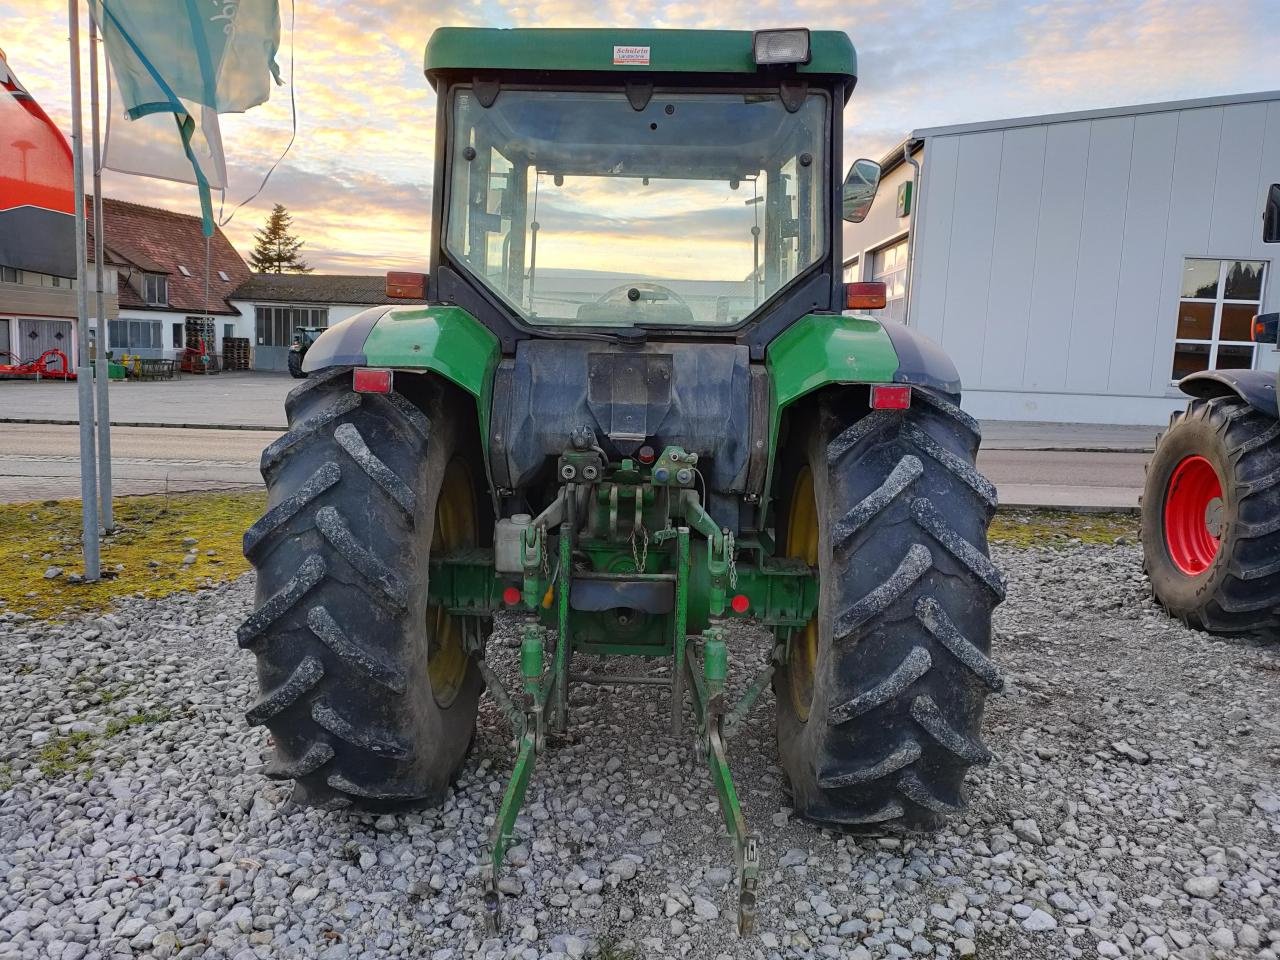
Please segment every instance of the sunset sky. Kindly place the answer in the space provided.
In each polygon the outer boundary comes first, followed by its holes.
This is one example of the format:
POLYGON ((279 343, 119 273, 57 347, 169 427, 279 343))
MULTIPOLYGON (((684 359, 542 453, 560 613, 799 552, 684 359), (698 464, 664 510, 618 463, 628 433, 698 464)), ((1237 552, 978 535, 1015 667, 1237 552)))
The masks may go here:
MULTIPOLYGON (((859 84, 846 110, 846 155, 878 157, 914 128, 1041 113, 1280 88, 1280 4, 1270 0, 1096 0, 1031 3, 973 0, 949 3, 902 0, 764 0, 718 15, 713 4, 682 2, 625 3, 618 0, 576 0, 480 3, 461 0, 298 0, 294 81, 248 115, 224 119, 223 131, 230 169, 227 210, 252 193, 288 140, 290 92, 297 98, 298 140, 261 195, 236 214, 226 232, 246 256, 253 232, 276 201, 289 207, 311 266, 327 271, 378 273, 390 268, 424 268, 429 229, 435 99, 421 72, 423 47, 432 29, 440 25, 755 28, 798 25, 846 30, 859 51, 859 84)), ((0 0, 0 44, 17 76, 63 130, 70 130, 65 4, 59 0, 0 0)), ((105 194, 198 214, 195 188, 108 173, 105 194)), ((280 60, 286 79, 290 72, 289 0, 282 1, 285 30, 280 60)))

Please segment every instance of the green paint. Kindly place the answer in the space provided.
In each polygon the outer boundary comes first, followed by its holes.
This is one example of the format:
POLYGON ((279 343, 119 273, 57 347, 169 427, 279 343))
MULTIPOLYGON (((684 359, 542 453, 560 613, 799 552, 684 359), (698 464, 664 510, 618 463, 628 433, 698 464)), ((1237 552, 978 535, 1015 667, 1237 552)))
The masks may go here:
POLYGON ((898 359, 889 337, 879 322, 866 317, 810 314, 800 319, 770 344, 765 359, 772 380, 774 416, 798 398, 826 385, 836 383, 891 383, 898 368, 898 359))
POLYGON ((455 306, 402 306, 391 309, 377 321, 363 344, 368 366, 415 370, 431 370, 453 382, 476 398, 482 436, 487 436, 491 403, 493 375, 499 360, 500 351, 497 338, 466 310, 455 306))
POLYGON ((892 383, 899 366, 897 354, 888 335, 878 320, 857 316, 810 314, 799 320, 772 342, 766 351, 766 366, 770 375, 772 394, 770 419, 769 461, 765 489, 771 491, 782 413, 789 404, 814 391, 831 384, 859 384, 892 383))
MULTIPOLYGON (((751 31, 634 29, 628 28, 580 29, 573 28, 519 29, 444 27, 434 30, 425 50, 424 71, 434 80, 434 74, 448 70, 508 72, 514 70, 569 71, 712 73, 758 74, 772 81, 777 72, 764 73, 754 62, 751 31), (649 47, 649 63, 614 64, 614 46, 649 47)), ((856 77, 856 55, 848 35, 840 31, 812 31, 810 63, 793 68, 801 74, 856 77)))

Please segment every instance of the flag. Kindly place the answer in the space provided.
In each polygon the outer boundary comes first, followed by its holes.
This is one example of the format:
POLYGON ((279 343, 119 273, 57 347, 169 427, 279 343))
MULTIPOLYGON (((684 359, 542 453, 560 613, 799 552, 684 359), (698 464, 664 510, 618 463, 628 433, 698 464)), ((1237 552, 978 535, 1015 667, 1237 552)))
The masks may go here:
POLYGON ((226 163, 222 143, 218 113, 210 107, 184 103, 193 122, 190 144, 183 144, 183 123, 172 113, 151 113, 130 121, 122 107, 122 97, 113 71, 108 67, 109 80, 103 166, 117 172, 194 184, 199 182, 187 150, 194 156, 211 189, 225 190, 227 184, 226 163))
POLYGON ((66 139, 20 83, 0 51, 0 265, 63 277, 75 277, 75 204, 71 151, 66 139))
POLYGON ((114 83, 111 121, 119 114, 142 126, 125 134, 108 130, 108 167, 126 172, 169 179, 188 179, 174 170, 171 128, 189 165, 190 179, 198 187, 206 237, 214 232, 210 189, 225 187, 226 177, 217 114, 244 111, 269 99, 272 80, 281 82, 276 58, 280 39, 279 0, 89 0, 91 13, 100 30, 114 83), (147 145, 163 145, 153 154, 147 145))
POLYGON ((275 57, 280 41, 279 0, 90 0, 91 11, 100 29, 109 58, 115 70, 126 111, 133 118, 152 112, 177 112, 181 101, 200 104, 221 112, 242 112, 269 99, 271 80, 281 81, 275 57))

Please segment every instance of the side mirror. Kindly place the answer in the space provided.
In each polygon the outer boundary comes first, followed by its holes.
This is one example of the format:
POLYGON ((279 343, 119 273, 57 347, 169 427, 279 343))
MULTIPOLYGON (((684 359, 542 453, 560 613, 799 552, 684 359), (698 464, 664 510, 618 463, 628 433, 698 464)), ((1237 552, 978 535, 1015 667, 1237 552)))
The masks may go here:
POLYGON ((863 221, 868 213, 875 197, 881 175, 881 167, 877 162, 866 159, 858 159, 851 166, 844 182, 842 194, 843 219, 848 222, 859 223, 863 221))
POLYGON ((1269 189, 1263 219, 1263 243, 1280 243, 1280 183, 1273 183, 1269 189))

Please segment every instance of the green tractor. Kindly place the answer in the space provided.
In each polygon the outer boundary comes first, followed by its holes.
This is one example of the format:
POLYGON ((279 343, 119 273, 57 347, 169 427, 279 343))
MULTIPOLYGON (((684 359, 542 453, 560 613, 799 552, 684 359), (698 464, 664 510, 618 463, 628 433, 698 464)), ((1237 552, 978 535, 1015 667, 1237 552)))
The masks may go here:
MULTIPOLYGON (((1193 374, 1180 381, 1179 388, 1193 398, 1185 411, 1174 412, 1148 467, 1142 506, 1142 536, 1145 565, 1155 599, 1172 615, 1189 627, 1220 634, 1247 634, 1271 641, 1280 637, 1280 411, 1277 406, 1278 374, 1257 369, 1216 369, 1193 374)), ((1263 243, 1280 243, 1280 184, 1271 184, 1263 219, 1263 243)), ((1254 342, 1276 344, 1279 313, 1255 315, 1250 326, 1254 342)))
POLYGON ((377 307, 325 330, 305 357, 310 376, 285 402, 290 428, 261 457, 270 504, 243 542, 257 573, 257 606, 238 636, 257 656, 261 695, 247 719, 270 728, 276 751, 268 776, 294 781, 298 802, 379 810, 441 802, 472 741, 482 690, 511 718, 519 751, 494 824, 485 901, 498 917, 498 876, 538 751, 568 727, 574 685, 643 683, 669 700, 673 736, 690 726, 706 758, 737 860, 740 928, 750 928, 759 866, 757 839, 746 827, 726 758, 725 737, 770 684, 776 699, 778 753, 797 814, 824 825, 874 831, 932 827, 963 806, 965 770, 990 758, 979 734, 985 698, 1002 680, 989 657, 992 612, 1005 590, 986 543, 997 491, 975 468, 979 425, 961 410, 958 372, 941 350, 906 327, 844 312, 884 306, 884 285, 842 282, 841 223, 866 216, 880 168, 860 159, 842 179, 843 109, 856 81, 854 48, 843 32, 439 28, 429 41, 424 68, 438 98, 430 274, 388 276, 388 293, 427 304, 377 307), (520 642, 520 689, 507 689, 486 659, 486 641, 498 612, 513 614, 520 642), (736 661, 751 668, 729 697, 727 623, 758 623, 759 652, 734 647, 736 661), (640 668, 607 670, 601 659, 631 658, 640 668))
POLYGON ((304 379, 307 375, 303 368, 306 355, 312 345, 326 328, 319 327, 297 326, 287 353, 287 368, 292 377, 296 379, 304 379))

